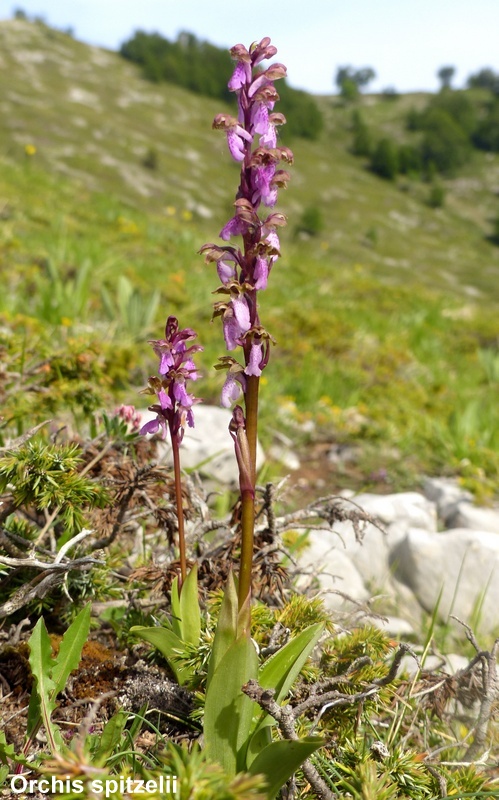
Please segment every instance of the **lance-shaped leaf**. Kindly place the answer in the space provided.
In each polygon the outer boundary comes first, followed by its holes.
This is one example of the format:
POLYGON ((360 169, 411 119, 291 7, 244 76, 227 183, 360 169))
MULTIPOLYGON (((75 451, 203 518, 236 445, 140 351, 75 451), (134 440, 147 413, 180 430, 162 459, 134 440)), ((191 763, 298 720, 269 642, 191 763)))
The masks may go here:
POLYGON ((206 753, 208 759, 221 765, 228 776, 233 776, 239 771, 246 771, 246 753, 256 704, 242 692, 242 686, 257 675, 258 667, 258 660, 254 644, 248 635, 242 634, 225 652, 212 676, 211 681, 206 693, 204 720, 204 736, 206 753))
POLYGON ((263 774, 267 781, 267 800, 274 800, 279 790, 309 756, 324 744, 324 740, 320 737, 309 737, 299 740, 282 740, 271 743, 260 752, 251 765, 249 771, 251 775, 263 774))
POLYGON ((180 686, 186 684, 193 676, 193 670, 181 664, 181 656, 185 649, 184 642, 171 629, 164 627, 153 627, 133 626, 129 631, 153 645, 159 650, 166 659, 173 672, 180 686))
POLYGON ((308 657, 324 631, 324 623, 320 622, 309 626, 292 639, 276 653, 268 658, 259 671, 258 682, 262 688, 275 690, 275 701, 279 703, 285 698, 304 665, 308 657))
POLYGON ((27 737, 26 749, 35 736, 42 722, 45 727, 52 752, 62 747, 62 740, 58 727, 51 722, 51 714, 55 708, 57 695, 62 691, 71 672, 78 667, 83 646, 88 637, 90 626, 90 605, 87 605, 78 615, 63 636, 57 657, 52 656, 51 643, 43 619, 39 619, 29 639, 30 653, 29 659, 32 672, 36 682, 36 687, 31 696, 28 711, 27 737))
POLYGON ((197 568, 195 564, 188 574, 182 586, 181 593, 178 589, 178 577, 175 578, 172 585, 171 599, 172 615, 172 629, 179 639, 194 645, 198 645, 199 643, 201 628, 201 621, 198 595, 197 568))
POLYGON ((209 686, 213 676, 224 655, 237 638, 238 618, 238 597, 236 587, 232 571, 228 578, 221 606, 213 643, 213 646, 208 669, 207 682, 207 689, 209 686))
MULTIPOLYGON (((304 630, 265 662, 260 669, 258 675, 258 681, 262 688, 275 690, 275 700, 279 703, 283 701, 297 678, 307 659, 323 632, 325 623, 315 623, 304 630)), ((270 727, 276 723, 271 716, 262 711, 249 744, 247 756, 248 764, 252 764, 257 755, 271 742, 270 727)))

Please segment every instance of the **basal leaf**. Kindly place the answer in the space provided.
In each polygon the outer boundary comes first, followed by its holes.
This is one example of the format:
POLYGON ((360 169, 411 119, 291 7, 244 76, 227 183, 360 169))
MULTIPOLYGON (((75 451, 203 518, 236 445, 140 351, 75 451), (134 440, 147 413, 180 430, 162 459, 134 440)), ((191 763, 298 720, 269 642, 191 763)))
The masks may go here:
POLYGON ((52 670, 52 677, 54 684, 54 701, 58 693, 62 691, 66 684, 67 678, 72 671, 77 668, 80 662, 82 650, 84 645, 87 640, 90 628, 91 605, 87 604, 81 611, 67 630, 64 635, 60 644, 59 651, 52 670))
POLYGON ((251 764, 249 771, 251 775, 263 774, 267 780, 267 800, 274 800, 279 790, 309 756, 324 744, 324 740, 320 737, 308 737, 300 740, 282 740, 273 742, 263 749, 251 764))
POLYGON ((34 737, 42 721, 45 727, 51 751, 55 752, 62 743, 59 731, 51 720, 51 715, 55 707, 55 685, 51 675, 56 662, 52 657, 50 640, 42 617, 40 618, 31 635, 29 641, 30 650, 29 661, 36 684, 31 696, 28 711, 28 721, 27 732, 28 738, 34 737))
POLYGON ((179 610, 181 630, 181 637, 184 641, 195 645, 199 644, 201 628, 201 620, 198 593, 197 568, 195 564, 188 574, 182 586, 179 602, 179 610))
POLYGON ((175 576, 172 583, 171 594, 171 626, 174 633, 179 639, 183 639, 182 632, 181 619, 180 598, 178 584, 178 576, 175 576))
POLYGON ((97 768, 105 765, 108 759, 112 754, 115 748, 120 742, 124 728, 127 722, 127 714, 122 712, 118 712, 106 723, 101 736, 99 746, 92 758, 92 762, 97 768))
MULTIPOLYGON (((305 663, 310 653, 320 637, 324 629, 324 623, 317 623, 308 627, 267 660, 260 669, 258 675, 258 682, 264 688, 274 689, 276 693, 275 700, 279 703, 284 700, 305 663)), ((262 711, 248 746, 247 761, 248 765, 252 764, 262 750, 270 741, 270 733, 269 728, 276 723, 271 716, 262 711)))
POLYGON ((181 686, 188 682, 191 678, 193 674, 192 670, 180 664, 180 657, 185 648, 183 642, 172 630, 162 627, 153 627, 133 626, 130 631, 146 641, 154 645, 162 654, 167 660, 178 682, 181 686))
POLYGON ((279 703, 285 698, 322 633, 324 629, 324 622, 313 624, 304 630, 265 662, 259 671, 258 678, 259 684, 264 688, 273 688, 276 692, 275 700, 279 703))
POLYGON ((227 582, 216 628, 207 676, 207 688, 209 687, 212 677, 224 655, 237 638, 238 620, 238 598, 234 578, 230 572, 227 582))
POLYGON ((243 685, 251 678, 256 678, 258 667, 258 660, 254 645, 247 635, 236 640, 227 650, 217 666, 206 693, 204 720, 204 737, 206 753, 209 760, 220 764, 228 775, 233 776, 239 771, 244 771, 246 766, 246 753, 253 715, 257 705, 241 691, 243 685))

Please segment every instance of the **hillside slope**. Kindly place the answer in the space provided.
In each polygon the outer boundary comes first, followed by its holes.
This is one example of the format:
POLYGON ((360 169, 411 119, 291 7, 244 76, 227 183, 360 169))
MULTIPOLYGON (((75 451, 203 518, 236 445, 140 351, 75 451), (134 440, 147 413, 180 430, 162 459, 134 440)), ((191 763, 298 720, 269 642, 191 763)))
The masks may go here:
MULTIPOLYGON (((222 135, 212 132, 209 124, 221 105, 169 85, 153 85, 141 79, 139 71, 116 54, 85 45, 43 25, 16 20, 0 23, 1 80, 0 103, 2 132, 0 154, 13 162, 23 158, 25 144, 37 146, 36 161, 83 184, 93 191, 109 193, 141 209, 159 211, 166 206, 178 206, 193 212, 200 222, 213 219, 215 228, 226 214, 238 172, 226 154, 222 135)), ((339 107, 335 98, 318 98, 328 120, 320 142, 294 141, 295 163, 292 182, 282 206, 295 222, 306 206, 319 207, 327 224, 320 238, 320 258, 334 267, 355 263, 363 264, 390 281, 425 281, 427 285, 462 289, 473 297, 482 290, 489 299, 499 300, 499 250, 486 239, 496 212, 499 186, 499 156, 476 154, 471 165, 455 180, 447 182, 447 202, 444 210, 431 210, 423 202, 428 190, 425 185, 401 180, 397 186, 371 175, 360 160, 349 153, 351 109, 339 107)), ((375 121, 379 131, 402 131, 408 108, 424 104, 424 96, 403 96, 396 101, 370 96, 361 99, 366 122, 375 121)))

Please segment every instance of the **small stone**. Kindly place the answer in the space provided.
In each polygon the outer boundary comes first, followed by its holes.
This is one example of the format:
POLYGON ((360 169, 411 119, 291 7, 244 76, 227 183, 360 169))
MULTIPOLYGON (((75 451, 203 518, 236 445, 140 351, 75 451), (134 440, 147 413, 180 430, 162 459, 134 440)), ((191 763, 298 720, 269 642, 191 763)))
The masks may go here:
POLYGON ((269 458, 279 463, 288 470, 295 471, 299 469, 301 465, 298 455, 290 448, 281 444, 273 444, 268 451, 269 458))
POLYGON ((372 623, 378 628, 390 635, 399 639, 404 639, 402 638, 412 636, 416 633, 410 622, 402 618, 393 616, 387 616, 382 618, 373 618, 372 623))
POLYGON ((449 527, 458 527, 451 524, 450 519, 451 515, 455 512, 456 506, 462 501, 472 501, 472 494, 461 487, 456 479, 443 477, 445 478, 426 478, 423 485, 423 491, 426 498, 436 504, 439 517, 443 520, 444 524, 449 527))
POLYGON ((338 548, 335 534, 327 530, 313 530, 309 535, 309 546, 298 556, 298 567, 301 574, 297 582, 297 588, 304 591, 311 583, 311 576, 317 585, 326 607, 330 610, 344 609, 348 602, 343 594, 356 601, 363 602, 369 598, 369 594, 357 569, 345 552, 338 548))

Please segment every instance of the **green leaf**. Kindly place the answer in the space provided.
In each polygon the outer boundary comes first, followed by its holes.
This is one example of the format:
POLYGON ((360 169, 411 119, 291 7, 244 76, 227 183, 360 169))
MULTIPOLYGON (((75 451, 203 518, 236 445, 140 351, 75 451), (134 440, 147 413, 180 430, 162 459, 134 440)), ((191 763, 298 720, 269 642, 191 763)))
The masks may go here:
POLYGON ((228 776, 233 776, 239 771, 244 771, 246 767, 246 753, 253 715, 257 705, 241 691, 243 685, 250 679, 256 677, 258 669, 258 659, 254 645, 249 636, 243 634, 228 648, 218 664, 206 693, 204 720, 204 734, 205 748, 208 760, 221 764, 228 776))
POLYGON ((259 671, 258 681, 262 688, 270 688, 276 690, 275 701, 279 703, 285 698, 304 665, 307 659, 323 632, 325 623, 320 622, 309 626, 265 662, 259 671))
POLYGON ((128 714, 119 711, 107 722, 102 732, 99 745, 92 759, 92 764, 97 767, 104 766, 118 744, 121 740, 123 731, 128 719, 128 714))
MULTIPOLYGON (((288 693, 299 674, 312 650, 322 634, 324 627, 324 623, 315 623, 304 630, 265 662, 259 670, 258 681, 262 688, 276 690, 275 701, 281 703, 288 693)), ((247 760, 249 766, 266 745, 270 744, 270 733, 269 728, 276 723, 271 716, 262 711, 256 726, 248 747, 247 760)))
POLYGON ((324 744, 324 740, 320 737, 309 737, 299 740, 282 740, 273 742, 263 749, 254 760, 249 769, 251 775, 263 774, 267 780, 268 787, 267 792, 267 800, 274 800, 279 790, 309 756, 324 744))
POLYGON ((207 690, 217 668, 228 649, 235 641, 237 637, 238 619, 238 601, 237 592, 232 571, 229 575, 220 611, 211 654, 207 677, 207 690))
POLYGON ((51 715, 55 707, 55 685, 52 679, 52 672, 55 665, 51 652, 51 643, 43 619, 40 618, 29 639, 30 652, 29 659, 31 670, 36 682, 36 689, 32 693, 28 709, 28 718, 27 733, 30 738, 34 737, 42 720, 45 727, 50 747, 52 753, 56 752, 62 744, 62 739, 58 730, 51 720, 51 715))
POLYGON ((201 620, 198 594, 197 567, 195 564, 188 574, 182 586, 179 602, 179 612, 181 628, 181 637, 184 641, 195 645, 199 644, 201 629, 201 620))
POLYGON ((171 596, 171 627, 176 636, 180 639, 183 639, 181 619, 180 598, 178 586, 178 576, 175 576, 172 583, 171 596))
POLYGON ((87 604, 78 615, 65 633, 60 644, 59 652, 56 658, 52 671, 52 677, 54 684, 54 699, 64 688, 71 672, 77 668, 80 662, 83 647, 88 638, 90 629, 91 605, 87 604))
POLYGON ((7 743, 6 738, 4 731, 0 731, 0 764, 7 765, 9 764, 9 759, 14 760, 16 755, 16 749, 13 743, 7 743))
POLYGON ((133 633, 156 647, 167 660, 169 665, 173 671, 178 682, 181 686, 188 682, 193 675, 193 670, 184 666, 179 663, 182 654, 185 648, 182 640, 171 630, 164 627, 153 627, 133 626, 129 631, 133 633))

